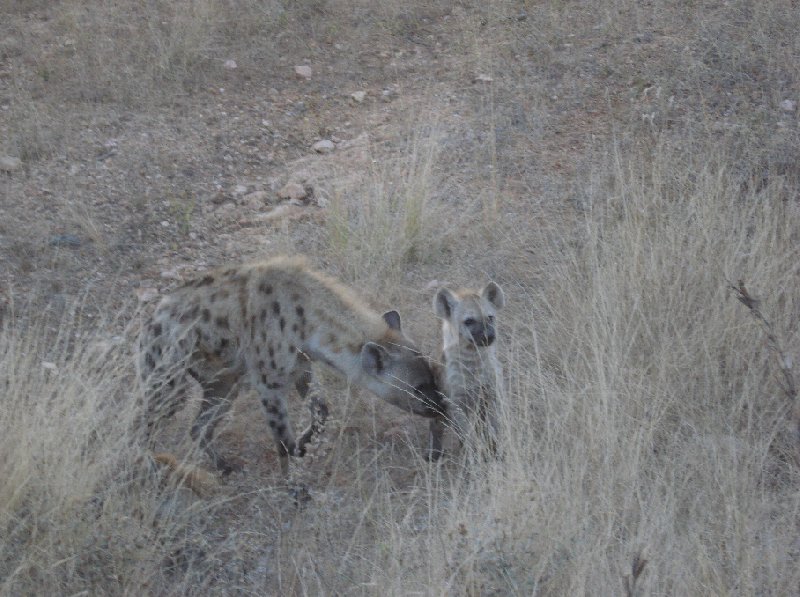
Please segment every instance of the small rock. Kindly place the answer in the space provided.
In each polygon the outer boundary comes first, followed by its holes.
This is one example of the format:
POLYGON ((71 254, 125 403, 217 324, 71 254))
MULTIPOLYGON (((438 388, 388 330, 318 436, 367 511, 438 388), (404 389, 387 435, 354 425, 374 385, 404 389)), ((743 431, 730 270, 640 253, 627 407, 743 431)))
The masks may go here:
POLYGON ((78 248, 82 245, 81 240, 78 236, 71 234, 60 234, 52 237, 49 242, 51 246, 75 248, 78 248))
POLYGON ((797 102, 789 99, 785 99, 780 103, 780 107, 783 111, 788 112, 794 112, 797 107, 797 102))
POLYGON ((329 153, 333 151, 335 147, 334 143, 330 140, 327 139, 316 142, 312 147, 316 152, 322 154, 329 153))
POLYGON ((145 287, 141 288, 137 288, 135 292, 139 301, 145 303, 150 301, 159 296, 158 292, 155 288, 149 287, 145 287))
POLYGON ((246 193, 247 191, 247 187, 248 186, 239 184, 234 189, 234 194, 238 195, 242 195, 246 193))
POLYGON ((278 191, 278 197, 281 199, 287 199, 291 201, 301 201, 308 196, 308 190, 301 184, 292 182, 287 184, 278 191))
POLYGON ((44 361, 41 364, 43 369, 50 370, 56 372, 58 371, 58 368, 56 364, 52 362, 44 361))
POLYGON ((160 222, 161 226, 167 228, 170 226, 170 222, 166 220, 160 222))
POLYGON ((381 101, 385 102, 389 102, 397 96, 397 91, 391 88, 387 88, 382 90, 381 101))
POLYGON ((489 83, 493 82, 493 78, 491 76, 484 74, 478 74, 475 78, 473 82, 484 82, 489 83))
POLYGON ((253 220, 254 222, 263 223, 278 221, 285 218, 289 218, 305 211, 303 209, 294 205, 286 204, 281 204, 268 212, 257 216, 253 220))
POLYGON ((429 291, 439 287, 440 283, 437 279, 433 279, 427 283, 424 289, 427 291, 429 291))
POLYGON ((261 206, 264 204, 269 202, 269 193, 266 191, 260 190, 262 191, 256 191, 249 193, 242 198, 245 204, 251 207, 256 208, 261 206))
POLYGON ((238 66, 235 60, 229 59, 223 63, 224 68, 231 70, 236 69, 238 66))
POLYGON ((304 65, 294 67, 295 74, 300 78, 306 80, 310 79, 312 75, 312 70, 310 66, 304 65))
POLYGON ((21 159, 15 157, 7 156, 0 156, 0 171, 11 172, 18 170, 21 167, 22 163, 21 159))
POLYGON ((171 269, 162 271, 160 274, 160 278, 171 280, 183 280, 178 271, 178 268, 173 268, 171 269))
POLYGON ((357 91, 351 94, 351 98, 358 103, 362 103, 364 100, 366 96, 366 92, 362 91, 357 91))

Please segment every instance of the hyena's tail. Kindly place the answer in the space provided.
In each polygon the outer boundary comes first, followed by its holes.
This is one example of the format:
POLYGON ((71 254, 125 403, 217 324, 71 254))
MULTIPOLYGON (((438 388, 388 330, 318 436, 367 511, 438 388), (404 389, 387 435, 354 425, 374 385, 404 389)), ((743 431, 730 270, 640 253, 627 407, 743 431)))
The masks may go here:
POLYGON ((219 482, 216 476, 212 473, 198 466, 180 462, 175 456, 169 453, 157 453, 153 455, 153 460, 157 463, 165 466, 169 471, 170 479, 177 485, 183 485, 189 488, 197 495, 201 497, 212 495, 219 489, 219 482))

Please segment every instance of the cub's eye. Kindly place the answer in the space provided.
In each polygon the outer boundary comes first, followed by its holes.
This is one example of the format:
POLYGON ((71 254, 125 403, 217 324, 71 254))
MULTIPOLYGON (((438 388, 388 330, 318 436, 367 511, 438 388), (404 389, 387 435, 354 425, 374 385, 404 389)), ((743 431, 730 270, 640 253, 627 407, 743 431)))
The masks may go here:
POLYGON ((472 318, 468 318, 464 320, 464 325, 465 325, 469 327, 475 324, 476 322, 476 320, 472 318))

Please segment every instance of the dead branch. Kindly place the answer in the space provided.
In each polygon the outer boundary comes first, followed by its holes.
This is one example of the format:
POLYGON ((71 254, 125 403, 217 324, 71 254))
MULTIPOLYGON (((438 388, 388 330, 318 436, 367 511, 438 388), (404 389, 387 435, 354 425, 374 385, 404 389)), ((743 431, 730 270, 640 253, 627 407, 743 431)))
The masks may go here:
POLYGON ((740 302, 747 307, 752 316, 758 321, 764 330, 771 350, 776 355, 783 380, 778 382, 782 390, 789 399, 792 407, 792 417, 796 439, 800 444, 800 406, 797 399, 798 395, 797 384, 792 372, 792 359, 783 349, 780 343, 772 325, 763 314, 760 309, 761 301, 751 296, 745 286, 743 280, 739 280, 737 285, 728 282, 729 287, 740 302))

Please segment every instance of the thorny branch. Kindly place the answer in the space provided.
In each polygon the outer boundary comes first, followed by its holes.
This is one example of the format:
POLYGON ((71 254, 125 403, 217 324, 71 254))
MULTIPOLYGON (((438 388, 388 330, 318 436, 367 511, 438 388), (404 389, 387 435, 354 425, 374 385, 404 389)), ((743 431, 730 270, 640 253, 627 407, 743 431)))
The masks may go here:
POLYGON ((792 373, 792 361, 790 356, 786 354, 779 342, 772 325, 765 317, 760 309, 760 301, 751 296, 745 286, 743 280, 739 280, 737 285, 728 282, 729 287, 741 303, 746 306, 755 319, 761 324, 765 331, 770 348, 776 354, 783 377, 783 383, 778 382, 782 389, 792 403, 793 409, 793 422, 795 426, 796 441, 800 442, 800 405, 797 400, 798 396, 797 384, 792 373))

